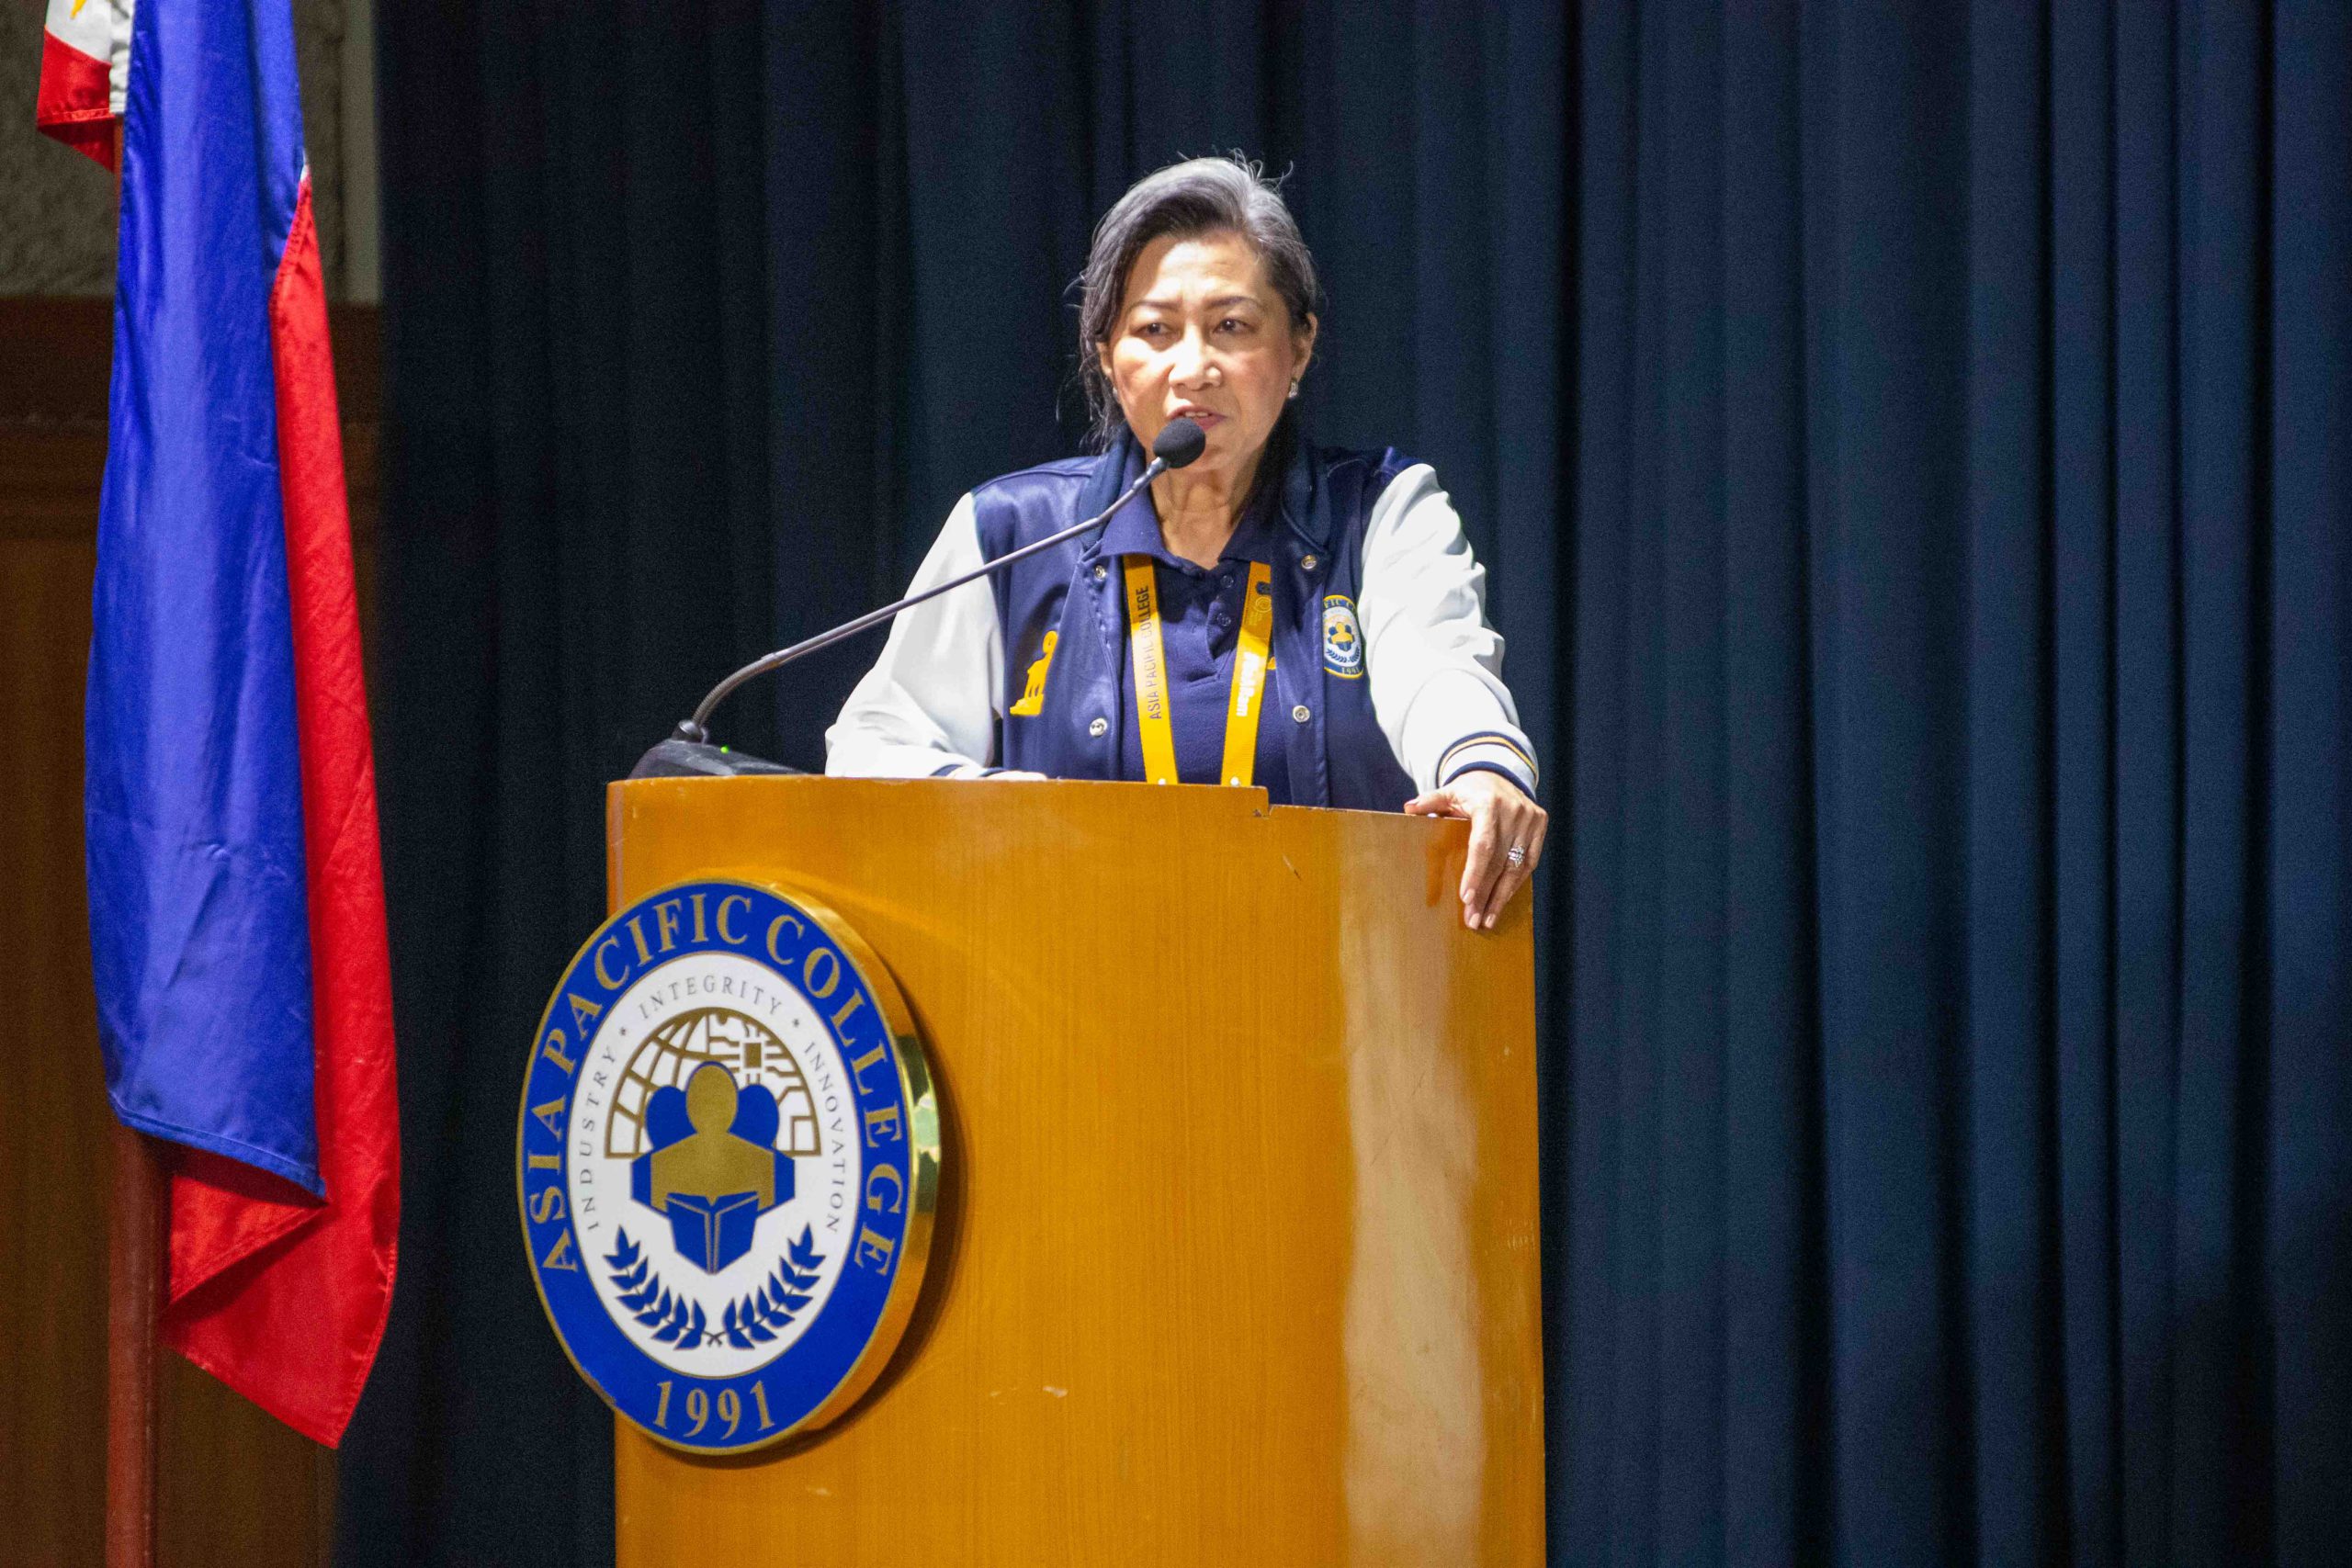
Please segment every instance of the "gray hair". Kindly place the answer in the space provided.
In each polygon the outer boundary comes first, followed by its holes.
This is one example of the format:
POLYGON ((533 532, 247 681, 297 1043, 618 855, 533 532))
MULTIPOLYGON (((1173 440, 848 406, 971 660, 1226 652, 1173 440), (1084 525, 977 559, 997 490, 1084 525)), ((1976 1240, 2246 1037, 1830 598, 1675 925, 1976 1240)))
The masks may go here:
POLYGON ((1097 351, 1112 338, 1135 261, 1148 245, 1164 237, 1238 232, 1261 255, 1270 281, 1286 306, 1294 332, 1318 310, 1319 289, 1313 258, 1274 183, 1237 152, 1232 158, 1202 157, 1163 167, 1139 180, 1104 214, 1094 231, 1089 256, 1080 278, 1080 374, 1094 419, 1092 434, 1105 447, 1116 437, 1125 418, 1097 351))

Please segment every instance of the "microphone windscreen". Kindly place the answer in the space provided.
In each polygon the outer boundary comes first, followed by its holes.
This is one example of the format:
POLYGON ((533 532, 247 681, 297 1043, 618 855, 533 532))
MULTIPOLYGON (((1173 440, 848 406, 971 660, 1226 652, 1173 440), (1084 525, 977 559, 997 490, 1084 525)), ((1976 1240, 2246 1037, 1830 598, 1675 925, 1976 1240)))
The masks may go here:
POLYGON ((1199 424, 1188 419, 1179 418, 1167 423, 1153 443, 1153 455, 1172 469, 1183 468, 1198 458, 1205 449, 1206 434, 1199 424))

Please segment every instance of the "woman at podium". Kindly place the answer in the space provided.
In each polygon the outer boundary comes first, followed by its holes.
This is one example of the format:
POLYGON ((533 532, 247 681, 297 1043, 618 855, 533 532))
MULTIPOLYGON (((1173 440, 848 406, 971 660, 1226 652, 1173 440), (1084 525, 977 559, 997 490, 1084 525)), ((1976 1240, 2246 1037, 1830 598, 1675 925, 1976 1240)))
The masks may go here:
POLYGON ((1432 470, 1395 452, 1320 449, 1304 440, 1290 410, 1316 349, 1317 286, 1314 263, 1281 196, 1246 163, 1203 158, 1164 168, 1137 182, 1100 221, 1081 282, 1081 363, 1101 451, 989 480, 958 502, 915 578, 914 592, 944 581, 1103 511, 1143 473, 1152 444, 1171 420, 1191 419, 1207 434, 1200 457, 1162 476, 1102 528, 905 613, 828 734, 828 773, 868 776, 1042 776, 1262 786, 1275 803, 1468 818, 1473 834, 1461 892, 1466 923, 1488 928, 1540 862, 1546 828, 1532 753, 1500 672, 1503 643, 1484 618, 1484 574, 1432 470))

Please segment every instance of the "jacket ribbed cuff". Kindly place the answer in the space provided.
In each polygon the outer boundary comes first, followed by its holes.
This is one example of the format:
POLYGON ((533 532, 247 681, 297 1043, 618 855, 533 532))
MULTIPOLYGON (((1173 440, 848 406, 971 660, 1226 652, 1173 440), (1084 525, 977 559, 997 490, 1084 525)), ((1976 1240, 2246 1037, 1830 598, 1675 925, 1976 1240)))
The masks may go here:
POLYGON ((1442 753, 1436 771, 1436 786, 1442 788, 1465 773, 1488 770, 1510 779, 1532 799, 1536 792, 1538 774, 1534 761, 1515 738, 1490 730, 1464 737, 1442 753))

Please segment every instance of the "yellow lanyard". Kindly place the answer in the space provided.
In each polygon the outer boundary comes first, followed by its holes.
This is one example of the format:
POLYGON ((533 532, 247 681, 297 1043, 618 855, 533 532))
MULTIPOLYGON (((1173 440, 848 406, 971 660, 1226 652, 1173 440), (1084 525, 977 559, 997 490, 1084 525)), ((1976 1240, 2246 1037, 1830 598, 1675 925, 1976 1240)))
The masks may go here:
MULTIPOLYGON (((1153 557, 1137 554, 1123 558, 1131 630, 1130 643, 1145 771, 1150 783, 1179 783, 1167 689, 1166 668, 1153 557)), ((1233 668, 1221 776, 1227 785, 1248 785, 1253 782, 1256 744, 1273 616, 1269 565, 1251 563, 1233 668)))

